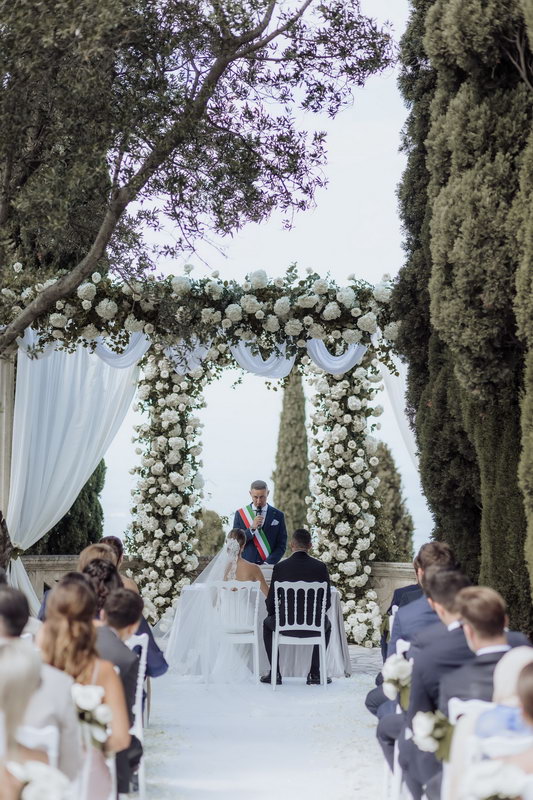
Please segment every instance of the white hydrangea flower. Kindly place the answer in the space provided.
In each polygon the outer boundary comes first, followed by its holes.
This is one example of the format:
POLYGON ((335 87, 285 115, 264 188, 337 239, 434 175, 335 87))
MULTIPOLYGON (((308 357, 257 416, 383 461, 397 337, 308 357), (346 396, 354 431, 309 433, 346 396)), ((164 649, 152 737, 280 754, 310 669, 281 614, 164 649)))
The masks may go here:
POLYGON ((389 303, 391 297, 392 291, 391 287, 384 284, 377 284, 373 291, 373 298, 379 302, 385 303, 389 303))
POLYGON ((275 333, 280 330, 280 324, 278 318, 274 315, 268 315, 263 325, 263 326, 267 331, 275 333))
POLYGON ((240 305, 236 304, 229 304, 226 308, 224 313, 228 319, 232 322, 239 322, 242 318, 242 309, 240 305))
POLYGON ((245 312, 249 314, 253 314, 261 308, 260 303, 254 295, 243 295, 240 301, 240 305, 245 312))
POLYGON ((323 279, 317 279, 313 284, 312 288, 314 293, 320 295, 328 294, 327 293, 329 289, 329 285, 327 281, 323 279))
POLYGON ((336 297, 337 301, 346 308, 351 309, 355 304, 356 300, 356 296, 352 287, 346 287, 341 289, 337 292, 336 297))
POLYGON ((56 313, 51 314, 49 319, 51 325, 55 328, 63 328, 67 326, 68 320, 66 316, 62 314, 56 313))
POLYGON ((297 305, 302 308, 312 308, 318 303, 320 298, 317 294, 312 294, 310 295, 301 295, 297 300, 297 305))
POLYGON ((400 329, 400 323, 394 321, 389 323, 384 327, 383 332, 385 338, 390 341, 395 341, 399 335, 400 329))

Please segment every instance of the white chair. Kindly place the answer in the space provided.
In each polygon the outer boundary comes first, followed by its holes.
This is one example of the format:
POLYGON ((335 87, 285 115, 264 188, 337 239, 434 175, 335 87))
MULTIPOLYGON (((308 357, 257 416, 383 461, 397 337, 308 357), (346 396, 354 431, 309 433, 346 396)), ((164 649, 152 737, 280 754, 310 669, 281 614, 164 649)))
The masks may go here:
POLYGON ((60 737, 59 730, 55 725, 50 725, 40 728, 27 725, 20 725, 17 731, 17 740, 19 744, 31 750, 35 749, 46 752, 49 765, 58 769, 59 755, 59 745, 60 737))
POLYGON ((276 689, 279 648, 280 644, 299 646, 319 645, 320 657, 320 676, 322 685, 327 686, 327 666, 325 629, 327 586, 327 582, 283 581, 276 581, 274 587, 275 613, 276 622, 273 640, 271 672, 271 682, 274 691, 276 689), (301 637, 287 634, 305 632, 316 635, 301 637), (280 608, 283 609, 283 625, 280 621, 280 608), (298 619, 298 610, 303 611, 303 618, 298 619))
POLYGON ((217 592, 216 603, 216 608, 221 629, 226 639, 234 645, 251 644, 253 655, 253 672, 255 681, 259 683, 259 640, 258 617, 260 589, 258 582, 233 580, 235 581, 220 581, 214 584, 217 592))
MULTIPOLYGON (((144 739, 143 716, 143 690, 146 672, 147 655, 148 647, 148 633, 141 634, 132 636, 125 642, 130 649, 140 646, 141 650, 140 655, 136 691, 133 712, 134 721, 129 733, 133 734, 143 745, 144 739)), ((145 800, 146 796, 146 777, 144 752, 140 760, 138 773, 139 785, 139 794, 140 800, 145 800)))
MULTIPOLYGON (((400 800, 403 798, 409 798, 410 794, 405 785, 401 768, 399 764, 399 744, 397 740, 394 745, 393 766, 392 774, 387 763, 385 766, 384 791, 384 796, 385 800, 400 800)), ((403 655, 410 649, 411 644, 409 641, 399 638, 396 643, 396 654, 403 655)), ((396 713, 401 715, 402 711, 398 702, 396 708, 396 713)), ((406 728, 406 736, 410 737, 411 731, 406 728)))

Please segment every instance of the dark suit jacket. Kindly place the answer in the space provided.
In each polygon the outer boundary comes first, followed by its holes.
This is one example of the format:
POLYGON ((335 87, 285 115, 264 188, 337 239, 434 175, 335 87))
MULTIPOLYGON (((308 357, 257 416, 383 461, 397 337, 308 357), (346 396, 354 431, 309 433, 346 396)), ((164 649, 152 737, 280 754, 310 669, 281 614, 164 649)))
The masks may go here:
POLYGON ((249 530, 246 526, 238 511, 235 512, 233 527, 244 530, 246 534, 247 541, 241 557, 252 563, 259 564, 266 563, 272 565, 277 564, 283 557, 285 553, 287 542, 287 534, 284 514, 269 504, 262 529, 266 536, 271 549, 271 553, 264 563, 253 540, 254 536, 254 532, 249 530))
POLYGON ((396 613, 387 652, 390 655, 396 652, 396 643, 398 639, 402 639, 411 641, 416 632, 439 621, 437 614, 431 608, 424 594, 418 599, 400 608, 396 613))
POLYGON ((130 722, 130 726, 133 722, 133 708, 135 700, 139 661, 138 655, 127 647, 109 627, 102 626, 97 628, 97 640, 96 645, 99 656, 104 659, 109 661, 115 666, 119 668, 121 681, 123 685, 130 722))
POLYGON ((412 602, 422 596, 423 592, 422 589, 418 583, 398 588, 394 591, 390 606, 386 613, 392 613, 392 607, 396 606, 399 608, 412 602))
MULTIPOLYGON (((448 702, 453 696, 463 700, 477 699, 491 702, 493 693, 493 676, 496 665, 506 652, 500 651, 476 656, 468 663, 448 674, 443 677, 440 684, 439 701, 439 708, 447 717, 448 713, 448 702)), ((530 644, 527 638, 521 634, 515 633, 511 637, 509 632, 508 637, 514 642, 511 646, 526 645, 530 644)))
MULTIPOLYGON (((276 581, 286 581, 327 582, 326 609, 331 606, 331 592, 329 575, 326 565, 322 562, 310 556, 305 551, 297 551, 290 557, 276 564, 273 570, 269 591, 266 600, 267 613, 272 617, 275 613, 275 603, 274 594, 276 581)), ((297 621, 304 622, 304 613, 303 596, 297 598, 297 621)), ((289 622, 293 624, 293 617, 290 612, 291 609, 289 605, 289 622)), ((309 615, 312 610, 312 606, 308 609, 308 621, 311 622, 309 615)), ((280 615, 280 622, 284 623, 283 615, 280 615)), ((319 597, 318 606, 323 598, 319 597)))
POLYGON ((153 635, 151 627, 143 616, 136 632, 137 635, 144 633, 148 634, 147 666, 146 673, 147 677, 155 678, 161 676, 166 673, 168 669, 168 665, 162 651, 158 646, 153 635))

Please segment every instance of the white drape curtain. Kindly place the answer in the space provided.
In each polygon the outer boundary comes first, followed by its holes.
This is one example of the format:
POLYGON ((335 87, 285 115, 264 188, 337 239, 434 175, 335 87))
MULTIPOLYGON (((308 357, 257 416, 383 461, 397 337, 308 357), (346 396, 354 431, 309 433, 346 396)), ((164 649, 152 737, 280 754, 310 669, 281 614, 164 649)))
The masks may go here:
POLYGON ((318 339, 312 339, 307 342, 307 350, 309 356, 317 366, 330 374, 337 375, 343 374, 349 371, 355 366, 360 363, 367 349, 364 345, 354 344, 349 345, 343 354, 339 356, 335 356, 330 353, 322 340, 318 339))
POLYGON ((408 422, 405 411, 406 379, 406 372, 405 367, 398 359, 393 357, 394 363, 399 374, 398 377, 391 374, 385 365, 381 365, 381 373, 386 392, 389 398, 394 414, 397 425, 402 437, 405 446, 414 468, 418 473, 418 456, 416 442, 414 434, 408 422))
MULTIPOLYGON (((113 367, 113 354, 100 342, 100 354, 90 354, 86 348, 80 347, 73 353, 48 350, 43 358, 29 358, 25 348, 35 342, 30 331, 21 342, 18 357, 13 433, 13 448, 10 491, 6 519, 12 542, 16 548, 26 550, 38 541, 68 510, 103 456, 121 424, 133 399, 140 369, 135 365, 149 344, 141 335, 132 340, 124 354, 115 354, 118 368, 113 367)), ((10 583, 26 593, 33 613, 38 611, 39 603, 20 558, 10 562, 9 573, 10 583)))
POLYGON ((285 355, 285 345, 280 345, 280 355, 273 353, 264 361, 260 353, 252 354, 250 343, 241 342, 236 345, 229 348, 234 358, 241 367, 246 370, 260 376, 274 378, 285 378, 291 371, 295 361, 295 356, 288 358, 285 355))

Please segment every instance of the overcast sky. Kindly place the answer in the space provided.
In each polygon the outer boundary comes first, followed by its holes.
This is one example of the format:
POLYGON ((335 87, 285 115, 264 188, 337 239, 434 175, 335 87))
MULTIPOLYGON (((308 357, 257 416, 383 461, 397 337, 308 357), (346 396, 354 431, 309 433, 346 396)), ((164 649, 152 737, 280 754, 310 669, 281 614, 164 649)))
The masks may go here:
MULTIPOLYGON (((247 272, 263 267, 272 278, 283 274, 290 263, 297 262, 303 274, 308 266, 323 274, 328 272, 342 284, 350 273, 376 284, 385 272, 395 276, 403 262, 400 225, 397 209, 396 189, 406 162, 399 150, 400 134, 407 113, 396 85, 396 71, 391 70, 369 80, 364 88, 356 91, 354 104, 334 120, 310 118, 302 123, 328 131, 328 186, 317 194, 317 209, 298 215, 291 231, 283 230, 279 215, 260 225, 249 225, 232 239, 220 241, 224 254, 204 247, 200 254, 210 264, 207 268, 200 258, 186 259, 195 265, 194 275, 200 277, 218 268, 224 277, 242 280, 247 272)), ((205 506, 227 516, 246 501, 249 482, 260 477, 269 480, 274 466, 282 392, 268 391, 262 378, 248 374, 236 389, 231 388, 239 372, 230 370, 206 391, 207 407, 202 413, 204 474, 207 494, 205 506)), ((134 416, 131 412, 106 456, 108 469, 103 497, 106 534, 122 535, 129 521, 130 491, 135 481, 128 471, 137 461, 131 441, 134 416)), ((384 392, 379 400, 385 408, 379 435, 391 448, 402 477, 405 498, 415 523, 415 545, 427 540, 433 524, 419 485, 418 475, 398 429, 388 396, 384 392)), ((397 40, 405 28, 408 10, 407 0, 363 0, 363 10, 381 21, 390 20, 397 40)), ((183 264, 161 264, 161 271, 179 273, 183 264)))

